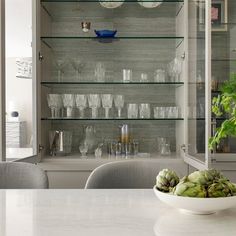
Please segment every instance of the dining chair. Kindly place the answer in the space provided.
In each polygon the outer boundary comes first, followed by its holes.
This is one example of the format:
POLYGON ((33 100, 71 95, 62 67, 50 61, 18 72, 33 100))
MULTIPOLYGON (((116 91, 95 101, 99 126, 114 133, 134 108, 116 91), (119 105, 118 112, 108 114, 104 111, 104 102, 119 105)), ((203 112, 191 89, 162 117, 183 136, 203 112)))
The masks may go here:
POLYGON ((183 162, 179 160, 174 160, 170 163, 165 160, 149 160, 145 161, 135 160, 126 160, 122 161, 117 161, 105 164, 96 168, 90 175, 87 180, 85 187, 87 189, 128 189, 126 188, 137 189, 151 188, 155 185, 156 177, 161 169, 168 168, 174 170, 181 177, 187 174, 187 165, 183 162))
POLYGON ((48 183, 48 178, 46 172, 37 166, 33 164, 20 162, 4 162, 0 163, 0 189, 44 189, 48 188, 49 184, 48 183))

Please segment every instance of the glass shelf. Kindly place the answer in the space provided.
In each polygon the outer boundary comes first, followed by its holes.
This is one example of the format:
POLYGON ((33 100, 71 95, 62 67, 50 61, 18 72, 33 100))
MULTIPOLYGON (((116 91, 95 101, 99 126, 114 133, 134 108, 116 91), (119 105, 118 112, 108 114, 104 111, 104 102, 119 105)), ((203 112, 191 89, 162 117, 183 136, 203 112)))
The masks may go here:
MULTIPOLYGON (((205 118, 189 118, 189 120, 195 120, 200 121, 204 121, 207 119, 205 118)), ((217 121, 223 121, 227 119, 228 118, 222 118, 224 117, 220 118, 211 118, 211 120, 215 120, 214 119, 217 121)))
POLYGON ((161 119, 153 118, 144 119, 138 118, 134 119, 126 118, 94 118, 96 119, 88 118, 79 118, 75 117, 69 118, 64 117, 62 118, 57 118, 45 117, 40 119, 46 121, 46 120, 53 121, 80 121, 78 120, 85 121, 181 121, 185 119, 181 118, 159 118, 161 119))
MULTIPOLYGON (((55 2, 58 3, 62 2, 67 3, 72 2, 70 3, 75 2, 100 2, 100 0, 41 0, 42 4, 44 2, 53 2, 51 3, 55 2)), ((155 0, 155 2, 172 3, 180 3, 185 1, 183 0, 155 0)), ((123 2, 123 0, 109 0, 111 1, 106 1, 109 2, 123 2)), ((153 2, 153 0, 139 0, 139 2, 153 2)), ((125 0, 125 2, 132 2, 137 3, 137 0, 125 0)))
POLYGON ((95 37, 67 36, 59 37, 41 37, 42 42, 51 48, 70 48, 74 50, 76 49, 74 48, 80 46, 80 50, 84 51, 88 47, 93 50, 91 47, 96 46, 99 51, 100 47, 103 50, 109 49, 113 49, 117 48, 119 50, 120 46, 124 46, 124 44, 127 44, 128 50, 137 50, 137 46, 142 46, 143 50, 151 45, 152 50, 158 49, 163 49, 164 44, 170 51, 170 48, 176 49, 184 40, 184 37, 168 36, 152 36, 154 37, 149 36, 145 37, 146 36, 126 36, 111 38, 101 38, 95 37), (149 45, 144 45, 144 41, 148 42, 149 45), (155 43, 156 45, 153 49, 153 43, 155 43), (159 42, 158 45, 157 41, 159 42))
POLYGON ((52 82, 47 81, 43 81, 42 83, 41 81, 41 85, 51 88, 65 86, 69 88, 72 86, 81 85, 123 85, 127 86, 138 85, 155 85, 170 86, 179 87, 184 85, 184 82, 167 82, 163 83, 153 82, 135 82, 125 83, 121 81, 102 82, 98 82, 90 81, 92 82, 85 81, 87 82, 75 82, 77 81, 71 82, 58 82, 50 81, 52 82))

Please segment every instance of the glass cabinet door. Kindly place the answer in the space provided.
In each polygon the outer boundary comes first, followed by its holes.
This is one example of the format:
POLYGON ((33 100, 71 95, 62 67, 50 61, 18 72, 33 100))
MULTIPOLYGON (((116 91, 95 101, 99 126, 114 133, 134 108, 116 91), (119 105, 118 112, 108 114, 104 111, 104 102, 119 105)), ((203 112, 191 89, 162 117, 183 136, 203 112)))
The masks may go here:
MULTIPOLYGON (((230 88, 235 88, 234 84, 236 80, 236 16, 236 2, 233 0, 212 0, 212 35, 211 33, 212 41, 212 57, 211 61, 212 67, 211 74, 211 90, 212 102, 218 98, 222 101, 221 97, 224 93, 227 99, 230 99, 233 93, 226 91, 223 87, 226 82, 230 88)), ((221 139, 220 143, 214 147, 211 157, 214 166, 221 169, 225 167, 235 169, 236 155, 236 141, 235 137, 226 137, 221 139)), ((232 115, 224 109, 221 109, 222 114, 214 114, 214 107, 212 110, 212 126, 211 135, 213 136, 220 131, 219 130, 223 124, 226 128, 225 130, 227 134, 228 129, 226 126, 232 117, 232 115)), ((235 107, 235 102, 233 102, 231 107, 235 107)))
POLYGON ((5 96, 1 98, 5 101, 5 111, 4 138, 3 145, 6 147, 3 156, 6 161, 13 161, 25 158, 36 156, 37 152, 37 145, 36 132, 37 128, 36 109, 36 73, 33 62, 34 50, 34 42, 33 40, 34 30, 32 18, 37 14, 32 14, 34 1, 30 0, 6 0, 4 9, 5 17, 2 14, 2 19, 5 25, 4 35, 5 41, 5 56, 2 58, 5 65, 5 71, 3 80, 5 96))
POLYGON ((208 82, 210 63, 209 57, 210 53, 210 37, 209 30, 211 26, 209 23, 209 18, 210 8, 209 1, 202 1, 190 0, 188 3, 188 71, 187 92, 187 100, 188 102, 186 114, 187 130, 187 140, 185 160, 191 165, 199 169, 203 169, 208 167, 208 137, 209 129, 208 131, 209 115, 209 82, 208 82))

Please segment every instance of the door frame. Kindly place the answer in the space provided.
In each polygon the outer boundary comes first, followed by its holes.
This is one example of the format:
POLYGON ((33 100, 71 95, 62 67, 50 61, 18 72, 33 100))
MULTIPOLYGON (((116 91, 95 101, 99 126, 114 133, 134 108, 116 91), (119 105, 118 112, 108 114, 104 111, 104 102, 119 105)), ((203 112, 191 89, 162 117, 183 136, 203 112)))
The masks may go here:
POLYGON ((6 157, 6 152, 5 139, 6 141, 5 134, 5 0, 1 0, 0 5, 0 53, 0 101, 0 161, 5 161, 6 157))
MULTIPOLYGON (((212 163, 211 158, 210 151, 208 147, 208 140, 211 134, 211 27, 212 29, 211 22, 211 8, 212 0, 206 0, 205 3, 205 17, 205 73, 205 141, 205 160, 204 162, 191 155, 188 154, 188 142, 189 144, 188 137, 188 120, 186 112, 185 115, 185 133, 186 139, 185 148, 185 152, 183 157, 185 162, 189 165, 196 168, 201 170, 210 168, 212 163)), ((185 108, 187 108, 188 94, 188 84, 186 84, 186 106, 185 108)), ((189 21, 187 12, 185 18, 185 22, 189 21)), ((188 37, 188 29, 186 29, 186 37, 188 37)), ((187 1, 184 2, 187 4, 187 1)))
MULTIPOLYGON (((37 137, 38 131, 38 108, 37 110, 38 104, 38 78, 37 74, 38 72, 37 65, 38 61, 38 57, 37 53, 38 43, 37 39, 38 35, 37 31, 38 29, 37 25, 38 19, 37 21, 38 13, 38 5, 40 1, 36 0, 32 0, 32 57, 33 77, 32 81, 33 85, 32 84, 33 103, 33 107, 32 114, 33 112, 32 121, 32 131, 34 139, 33 144, 33 149, 36 153, 36 155, 31 156, 14 161, 18 162, 22 162, 38 163, 38 135, 37 137)), ((6 64, 5 61, 5 6, 5 0, 1 0, 0 5, 0 63, 0 122, 0 161, 6 161, 6 118, 5 113, 6 115, 5 94, 6 96, 5 89, 5 78, 6 74, 5 69, 6 64)))

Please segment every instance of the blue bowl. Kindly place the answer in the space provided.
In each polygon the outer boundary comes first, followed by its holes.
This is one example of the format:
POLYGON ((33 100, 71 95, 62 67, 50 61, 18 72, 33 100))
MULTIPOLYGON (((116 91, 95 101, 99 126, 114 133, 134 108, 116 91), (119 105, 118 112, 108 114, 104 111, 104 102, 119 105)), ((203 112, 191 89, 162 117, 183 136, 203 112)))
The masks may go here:
POLYGON ((117 30, 95 30, 95 32, 97 36, 97 37, 106 38, 114 38, 117 32, 117 30))

